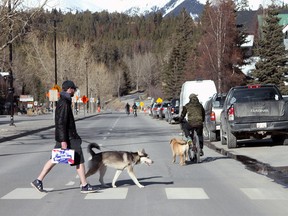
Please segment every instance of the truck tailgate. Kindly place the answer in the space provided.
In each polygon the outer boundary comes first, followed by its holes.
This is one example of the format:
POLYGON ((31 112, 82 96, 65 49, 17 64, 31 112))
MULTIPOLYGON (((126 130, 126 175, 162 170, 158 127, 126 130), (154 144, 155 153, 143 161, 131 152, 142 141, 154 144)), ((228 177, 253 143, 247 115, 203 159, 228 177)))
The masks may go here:
POLYGON ((285 103, 287 103, 283 100, 279 100, 281 101, 266 101, 243 103, 235 103, 234 105, 234 109, 235 121, 237 122, 238 120, 242 122, 245 121, 245 122, 266 121, 275 121, 288 120, 287 114, 285 111, 285 103))

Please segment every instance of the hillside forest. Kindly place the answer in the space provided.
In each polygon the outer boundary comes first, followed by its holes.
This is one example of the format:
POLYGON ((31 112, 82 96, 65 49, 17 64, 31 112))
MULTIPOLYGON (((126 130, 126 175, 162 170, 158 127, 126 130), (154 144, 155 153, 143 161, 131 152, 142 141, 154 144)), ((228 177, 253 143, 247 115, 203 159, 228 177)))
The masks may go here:
POLYGON ((65 80, 69 79, 74 81, 80 89, 81 94, 89 97, 100 98, 104 101, 112 97, 119 97, 133 91, 146 91, 148 96, 169 99, 179 97, 181 86, 185 80, 206 79, 211 79, 215 81, 218 92, 227 92, 231 86, 248 84, 250 79, 240 71, 239 67, 244 64, 246 50, 240 47, 245 41, 245 32, 236 25, 237 8, 233 0, 219 0, 219 5, 211 5, 208 0, 200 18, 194 21, 184 8, 178 16, 163 17, 161 13, 155 13, 148 16, 130 16, 119 13, 109 13, 105 11, 93 13, 89 11, 70 13, 64 13, 60 10, 47 11, 42 9, 16 11, 17 7, 10 9, 2 4, 0 13, 8 16, 1 16, 0 27, 4 33, 0 35, 0 67, 2 71, 13 70, 15 95, 33 95, 35 100, 42 102, 47 101, 46 93, 56 84, 60 85, 65 80), (9 61, 9 49, 11 43, 13 47, 13 61, 9 61))

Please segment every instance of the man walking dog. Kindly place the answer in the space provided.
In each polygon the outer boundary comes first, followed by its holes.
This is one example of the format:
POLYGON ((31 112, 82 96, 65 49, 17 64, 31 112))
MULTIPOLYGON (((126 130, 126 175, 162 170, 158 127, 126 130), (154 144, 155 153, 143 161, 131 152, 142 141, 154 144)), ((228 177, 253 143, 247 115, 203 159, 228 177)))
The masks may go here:
MULTIPOLYGON (((85 175, 84 157, 81 146, 82 141, 80 137, 77 132, 74 118, 72 108, 71 109, 72 98, 77 88, 77 86, 71 80, 65 80, 62 85, 62 91, 60 94, 60 98, 57 104, 55 112, 55 136, 56 144, 54 148, 69 149, 73 149, 75 152, 74 164, 71 166, 75 166, 81 182, 81 193, 89 193, 96 192, 96 187, 91 185, 87 183, 85 175)), ((56 164, 52 162, 52 159, 47 161, 39 175, 38 178, 31 182, 31 185, 39 191, 44 193, 42 181, 45 177, 51 170, 56 164)))

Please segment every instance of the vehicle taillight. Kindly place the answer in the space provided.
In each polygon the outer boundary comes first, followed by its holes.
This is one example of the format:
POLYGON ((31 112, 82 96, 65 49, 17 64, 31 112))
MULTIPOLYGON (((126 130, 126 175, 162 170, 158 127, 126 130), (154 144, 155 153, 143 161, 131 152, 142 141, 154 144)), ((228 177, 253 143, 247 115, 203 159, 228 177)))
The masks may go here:
POLYGON ((210 119, 211 121, 215 121, 216 119, 215 112, 211 112, 210 115, 210 119))
POLYGON ((261 86, 261 84, 255 84, 251 85, 248 85, 248 88, 260 88, 261 86))
POLYGON ((159 109, 162 111, 165 109, 163 107, 159 109))
POLYGON ((171 113, 174 113, 174 108, 172 108, 171 111, 171 113))
POLYGON ((230 109, 229 107, 228 114, 228 119, 229 121, 233 121, 234 119, 234 108, 233 105, 230 109))

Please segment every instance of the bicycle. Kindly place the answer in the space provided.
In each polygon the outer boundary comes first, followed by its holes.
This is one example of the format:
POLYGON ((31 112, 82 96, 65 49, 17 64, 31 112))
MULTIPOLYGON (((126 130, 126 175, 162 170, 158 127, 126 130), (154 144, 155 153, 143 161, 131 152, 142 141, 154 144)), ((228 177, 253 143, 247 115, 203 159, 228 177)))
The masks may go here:
POLYGON ((138 110, 134 109, 133 110, 134 117, 137 117, 137 111, 138 110))
MULTIPOLYGON (((201 162, 200 157, 200 152, 201 150, 200 145, 199 138, 195 129, 193 129, 192 134, 193 132, 192 140, 192 144, 189 145, 188 154, 190 161, 196 163, 194 162, 199 163, 201 162)), ((191 130, 190 133, 191 135, 191 130)))

